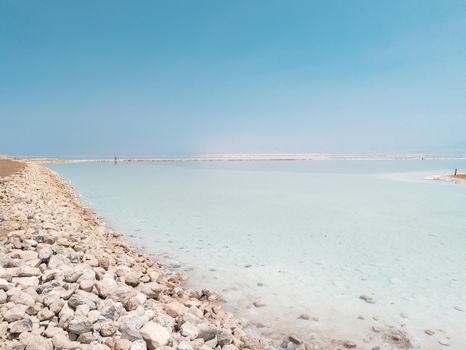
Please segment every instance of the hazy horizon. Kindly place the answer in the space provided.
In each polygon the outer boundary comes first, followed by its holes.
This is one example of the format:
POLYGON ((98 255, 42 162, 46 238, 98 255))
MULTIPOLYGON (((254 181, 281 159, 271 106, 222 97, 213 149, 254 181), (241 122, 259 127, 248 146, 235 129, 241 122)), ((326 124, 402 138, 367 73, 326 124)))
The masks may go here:
POLYGON ((251 153, 346 153, 397 154, 404 153, 466 154, 466 104, 466 2, 460 0, 332 1, 239 1, 227 3, 210 0, 191 2, 138 1, 130 3, 118 1, 81 2, 39 1, 20 2, 0 0, 0 121, 1 125, 0 154, 57 157, 166 156, 251 153))

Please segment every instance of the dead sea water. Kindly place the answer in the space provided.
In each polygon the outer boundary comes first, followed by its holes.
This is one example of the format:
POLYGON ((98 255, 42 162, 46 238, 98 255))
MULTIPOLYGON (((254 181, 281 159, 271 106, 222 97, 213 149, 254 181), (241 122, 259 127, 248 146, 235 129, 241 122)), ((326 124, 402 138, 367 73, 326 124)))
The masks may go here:
POLYGON ((105 218, 109 225, 126 234, 129 241, 171 264, 173 268, 189 275, 188 285, 196 289, 206 287, 221 293, 226 302, 224 307, 270 336, 293 333, 306 340, 316 339, 325 344, 334 339, 354 341, 362 349, 380 346, 384 349, 404 348, 406 339, 414 348, 431 349, 447 346, 451 349, 466 349, 466 185, 423 180, 425 176, 450 172, 455 168, 466 169, 466 161, 411 161, 295 161, 271 162, 183 163, 90 163, 55 165, 49 167, 72 184, 88 206, 105 218))

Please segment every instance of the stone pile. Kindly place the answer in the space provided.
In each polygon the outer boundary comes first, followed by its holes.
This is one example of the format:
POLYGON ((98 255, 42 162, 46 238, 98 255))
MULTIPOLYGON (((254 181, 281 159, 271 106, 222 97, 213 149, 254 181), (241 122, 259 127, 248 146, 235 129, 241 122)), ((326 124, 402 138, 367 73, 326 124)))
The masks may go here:
POLYGON ((180 284, 182 276, 173 273, 143 254, 136 253, 112 231, 93 213, 81 204, 68 186, 49 170, 34 164, 29 164, 21 173, 0 180, 0 347, 4 349, 49 350, 53 349, 138 350, 154 349, 169 350, 211 350, 262 349, 268 345, 249 336, 232 316, 215 303, 216 295, 206 289, 200 292, 187 289, 180 284))

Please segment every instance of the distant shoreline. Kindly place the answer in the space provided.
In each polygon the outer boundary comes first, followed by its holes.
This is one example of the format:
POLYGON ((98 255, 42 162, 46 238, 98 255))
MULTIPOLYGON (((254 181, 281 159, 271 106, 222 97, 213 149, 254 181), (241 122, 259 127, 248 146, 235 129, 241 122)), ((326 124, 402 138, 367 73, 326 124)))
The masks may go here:
MULTIPOLYGON (((239 154, 237 155, 200 156, 186 157, 169 157, 143 158, 117 157, 116 161, 119 163, 142 162, 152 163, 171 162, 228 162, 251 161, 302 161, 337 160, 377 161, 386 160, 466 160, 466 156, 441 156, 412 154, 404 155, 375 155, 353 154, 259 154, 239 154)), ((72 163, 95 162, 101 162, 110 163, 115 162, 115 158, 108 158, 94 159, 90 158, 76 159, 40 158, 30 157, 16 157, 15 159, 41 163, 72 163)))

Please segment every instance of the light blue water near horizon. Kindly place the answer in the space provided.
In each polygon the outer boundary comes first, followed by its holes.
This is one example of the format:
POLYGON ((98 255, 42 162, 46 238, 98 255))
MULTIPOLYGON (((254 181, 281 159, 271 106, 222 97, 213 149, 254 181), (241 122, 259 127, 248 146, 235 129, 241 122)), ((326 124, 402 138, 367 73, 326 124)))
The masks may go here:
POLYGON ((426 180, 425 176, 450 172, 455 168, 466 169, 466 160, 411 161, 293 161, 271 162, 169 163, 85 163, 48 166, 73 184, 84 201, 114 228, 126 234, 126 239, 183 271, 189 269, 189 286, 195 288, 208 287, 221 293, 227 302, 225 307, 254 325, 258 323, 264 333, 294 332, 305 338, 324 342, 333 339, 354 339, 363 348, 381 344, 387 349, 400 345, 386 337, 394 332, 406 332, 414 345, 424 349, 438 349, 440 341, 462 350, 466 345, 466 185, 426 180), (360 295, 372 296, 376 304, 364 303, 360 295), (298 320, 300 313, 311 314, 311 320, 298 320), (252 305, 255 300, 264 303, 265 307, 257 308, 252 305), (434 331, 432 336, 425 334, 426 329, 434 331))

